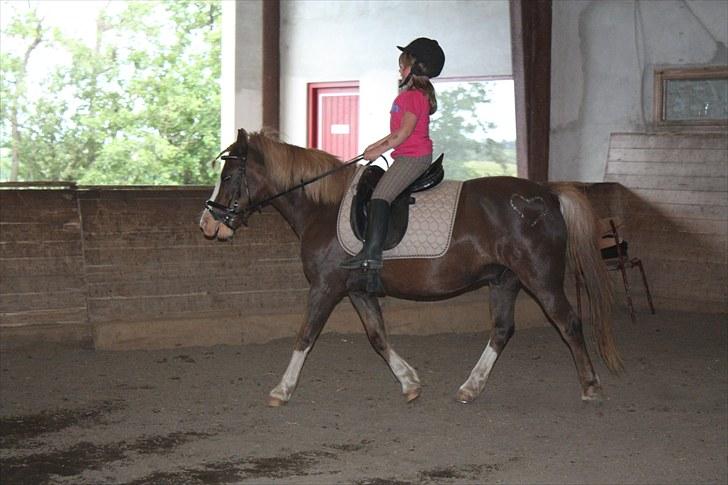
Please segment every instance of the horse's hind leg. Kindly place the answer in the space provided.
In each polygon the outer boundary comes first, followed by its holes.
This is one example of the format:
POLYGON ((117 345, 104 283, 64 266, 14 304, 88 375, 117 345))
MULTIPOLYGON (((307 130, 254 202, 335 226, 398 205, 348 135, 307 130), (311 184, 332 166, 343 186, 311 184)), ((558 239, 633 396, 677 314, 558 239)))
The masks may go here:
POLYGON ((492 328, 489 340, 483 353, 467 379, 460 387, 456 396, 457 401, 468 403, 474 400, 483 390, 488 377, 498 357, 515 331, 514 314, 516 297, 521 287, 517 277, 510 271, 506 271, 497 283, 491 284, 489 292, 492 328))
POLYGON ((595 372, 586 348, 583 333, 581 320, 572 308, 561 287, 556 290, 541 290, 536 295, 539 299, 544 310, 554 323, 570 350, 576 367, 582 391, 582 401, 600 400, 601 388, 598 376, 595 372))
POLYGON ((349 296, 361 319, 372 347, 382 356, 401 385, 402 392, 408 402, 419 397, 421 389, 419 378, 415 370, 403 359, 399 356, 389 344, 381 311, 377 298, 368 294, 359 292, 351 292, 349 296))
POLYGON ((336 295, 318 288, 311 287, 309 294, 305 319, 298 332, 292 356, 288 366, 279 384, 269 393, 268 406, 281 406, 289 401, 297 384, 300 372, 307 356, 331 313, 336 305, 344 295, 336 295))

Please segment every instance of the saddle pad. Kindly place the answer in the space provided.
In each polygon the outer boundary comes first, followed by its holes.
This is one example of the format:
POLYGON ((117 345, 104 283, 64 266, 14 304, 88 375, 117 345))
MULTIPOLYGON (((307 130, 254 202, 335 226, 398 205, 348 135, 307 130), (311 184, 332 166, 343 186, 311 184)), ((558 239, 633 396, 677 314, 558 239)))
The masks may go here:
MULTIPOLYGON (((417 202, 409 206, 409 221, 407 230, 401 242, 393 248, 383 252, 384 259, 435 258, 442 256, 449 248, 462 182, 445 180, 432 189, 412 194, 417 202)), ((351 228, 350 219, 351 205, 358 181, 364 170, 362 166, 357 172, 341 203, 337 221, 337 236, 340 244, 347 253, 353 255, 358 253, 363 245, 356 237, 351 228)))

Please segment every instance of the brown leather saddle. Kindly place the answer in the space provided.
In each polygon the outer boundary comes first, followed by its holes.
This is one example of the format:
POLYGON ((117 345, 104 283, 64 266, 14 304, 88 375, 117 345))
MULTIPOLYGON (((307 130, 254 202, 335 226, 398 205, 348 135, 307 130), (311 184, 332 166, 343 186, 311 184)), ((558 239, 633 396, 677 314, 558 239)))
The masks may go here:
MULTIPOLYGON (((385 250, 395 247, 403 238, 407 229, 409 217, 409 206, 416 203, 416 199, 411 195, 434 187, 444 179, 444 169, 442 164, 445 154, 441 154, 430 166, 426 172, 419 177, 392 202, 386 239, 384 246, 385 250)), ((352 201, 350 216, 351 226, 354 234, 360 241, 364 241, 368 214, 368 204, 375 188, 385 171, 377 166, 371 165, 366 167, 358 182, 352 201)))

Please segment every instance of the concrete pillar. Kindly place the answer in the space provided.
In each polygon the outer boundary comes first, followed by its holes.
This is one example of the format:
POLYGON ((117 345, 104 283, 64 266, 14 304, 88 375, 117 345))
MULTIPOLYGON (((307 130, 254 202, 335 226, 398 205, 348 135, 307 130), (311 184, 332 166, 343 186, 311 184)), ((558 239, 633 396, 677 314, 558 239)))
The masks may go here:
POLYGON ((516 109, 518 176, 536 181, 544 181, 548 179, 550 123, 551 30, 552 8, 551 0, 510 0, 510 10, 512 54, 516 109))
POLYGON ((226 147, 234 140, 238 128, 244 128, 249 131, 258 131, 264 126, 278 129, 279 97, 279 49, 278 45, 280 17, 278 0, 222 1, 222 49, 221 84, 221 146, 226 147))

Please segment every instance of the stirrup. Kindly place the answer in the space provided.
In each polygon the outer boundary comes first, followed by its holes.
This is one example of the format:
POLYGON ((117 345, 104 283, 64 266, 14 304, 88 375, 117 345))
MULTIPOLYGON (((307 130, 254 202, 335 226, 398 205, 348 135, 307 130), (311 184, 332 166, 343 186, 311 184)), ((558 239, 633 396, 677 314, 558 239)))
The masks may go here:
POLYGON ((364 268, 365 266, 366 259, 363 255, 357 254, 346 259, 340 262, 339 265, 340 268, 349 269, 357 269, 364 268))
POLYGON ((360 269, 364 271, 371 270, 377 270, 382 269, 383 265, 383 261, 380 259, 367 259, 365 258, 357 259, 356 256, 353 257, 343 261, 338 266, 345 269, 360 269))
POLYGON ((365 259, 361 264, 361 268, 365 270, 370 270, 374 271, 379 270, 383 268, 383 259, 365 259))

